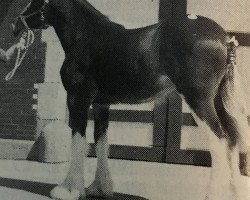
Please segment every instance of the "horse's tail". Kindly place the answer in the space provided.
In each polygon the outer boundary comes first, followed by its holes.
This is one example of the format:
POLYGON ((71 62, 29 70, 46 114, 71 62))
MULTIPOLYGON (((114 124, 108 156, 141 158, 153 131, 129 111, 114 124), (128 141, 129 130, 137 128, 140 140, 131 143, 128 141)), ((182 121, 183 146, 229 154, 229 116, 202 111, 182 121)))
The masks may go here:
POLYGON ((246 147, 250 145, 250 130, 248 126, 247 114, 246 93, 244 90, 244 84, 241 84, 244 82, 239 72, 239 70, 236 64, 236 48, 238 44, 234 37, 227 42, 227 68, 224 76, 220 84, 218 92, 218 98, 216 103, 218 115, 223 125, 223 127, 227 134, 230 138, 233 146, 237 143, 242 151, 247 151, 246 147))

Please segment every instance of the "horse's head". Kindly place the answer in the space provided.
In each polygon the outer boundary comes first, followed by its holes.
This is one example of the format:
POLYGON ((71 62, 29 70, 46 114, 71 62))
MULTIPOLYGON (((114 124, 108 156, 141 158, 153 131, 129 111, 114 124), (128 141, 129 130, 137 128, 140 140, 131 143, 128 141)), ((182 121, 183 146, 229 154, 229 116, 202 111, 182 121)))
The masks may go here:
POLYGON ((27 29, 36 29, 47 28, 48 26, 49 13, 50 5, 50 0, 32 0, 25 8, 16 19, 16 21, 12 24, 13 28, 13 31, 14 35, 18 35, 22 30, 27 29))

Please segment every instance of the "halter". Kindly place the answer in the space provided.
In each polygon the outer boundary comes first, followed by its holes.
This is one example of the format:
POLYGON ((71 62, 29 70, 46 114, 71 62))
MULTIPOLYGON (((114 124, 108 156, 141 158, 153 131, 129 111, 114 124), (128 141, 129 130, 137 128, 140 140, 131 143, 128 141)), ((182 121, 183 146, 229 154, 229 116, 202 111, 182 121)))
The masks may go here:
POLYGON ((13 77, 16 71, 21 64, 27 52, 29 47, 33 44, 35 37, 33 32, 28 25, 26 21, 26 19, 30 17, 40 13, 41 15, 41 20, 43 23, 42 28, 44 28, 48 27, 48 24, 46 22, 44 13, 46 10, 47 5, 49 4, 49 0, 44 0, 44 3, 40 10, 35 11, 30 14, 25 16, 23 15, 30 5, 29 3, 18 18, 19 18, 25 27, 27 32, 27 34, 26 38, 21 37, 19 42, 17 45, 18 53, 17 51, 17 56, 14 68, 6 75, 5 80, 8 81, 13 77), (21 56, 21 54, 23 50, 23 54, 21 56))
POLYGON ((41 27, 44 28, 48 28, 49 25, 46 23, 46 19, 44 14, 46 11, 46 7, 48 6, 49 2, 49 0, 44 0, 44 3, 42 7, 38 10, 31 13, 27 15, 23 15, 26 11, 30 5, 30 2, 26 7, 21 13, 18 18, 19 18, 25 27, 26 29, 30 29, 26 21, 26 19, 31 17, 37 14, 41 14, 41 20, 43 23, 41 27))

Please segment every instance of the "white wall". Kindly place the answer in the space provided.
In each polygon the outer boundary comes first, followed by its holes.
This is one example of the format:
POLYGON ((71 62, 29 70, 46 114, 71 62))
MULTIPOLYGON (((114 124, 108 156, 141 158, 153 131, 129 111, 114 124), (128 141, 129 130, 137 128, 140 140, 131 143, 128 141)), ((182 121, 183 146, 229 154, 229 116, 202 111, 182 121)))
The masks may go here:
POLYGON ((100 0, 87 0, 93 5, 104 14, 108 16, 113 21, 118 22, 122 24, 126 27, 129 28, 133 28, 140 27, 156 23, 158 20, 159 0, 100 0))

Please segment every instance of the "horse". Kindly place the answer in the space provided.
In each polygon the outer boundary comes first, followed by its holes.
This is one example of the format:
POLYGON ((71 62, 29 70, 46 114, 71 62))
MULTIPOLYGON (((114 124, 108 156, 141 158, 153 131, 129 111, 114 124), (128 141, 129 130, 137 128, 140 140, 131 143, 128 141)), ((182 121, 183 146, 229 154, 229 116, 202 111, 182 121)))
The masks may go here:
POLYGON ((50 26, 54 28, 65 53, 65 59, 60 71, 62 83, 67 93, 67 104, 69 111, 69 125, 72 130, 72 150, 71 163, 66 178, 62 183, 51 190, 51 197, 57 199, 69 199, 73 196, 77 199, 86 199, 86 195, 91 195, 109 198, 113 195, 113 183, 108 165, 108 149, 107 132, 109 119, 109 108, 110 104, 123 103, 135 104, 151 100, 156 97, 166 95, 171 91, 177 90, 183 97, 193 111, 195 119, 210 129, 212 141, 211 146, 212 168, 206 195, 203 199, 210 200, 234 199, 232 200, 246 199, 246 196, 240 197, 241 192, 236 180, 240 177, 239 162, 239 151, 247 153, 249 149, 249 139, 250 135, 244 110, 244 102, 239 95, 241 90, 239 86, 241 82, 235 62, 235 55, 236 41, 232 40, 225 30, 213 20, 202 16, 188 15, 175 22, 163 20, 156 24, 136 29, 127 29, 123 26, 110 20, 85 0, 32 0, 16 19, 13 25, 13 31, 16 36, 25 29, 44 29, 50 26), (86 149, 86 140, 85 133, 88 117, 88 110, 92 103, 94 114, 94 134, 97 158, 97 167, 93 183, 85 189, 83 172, 86 149), (222 180, 224 184, 220 185, 222 180))

